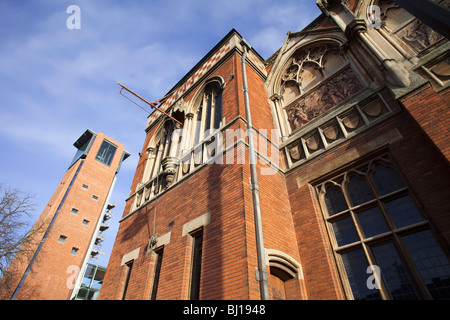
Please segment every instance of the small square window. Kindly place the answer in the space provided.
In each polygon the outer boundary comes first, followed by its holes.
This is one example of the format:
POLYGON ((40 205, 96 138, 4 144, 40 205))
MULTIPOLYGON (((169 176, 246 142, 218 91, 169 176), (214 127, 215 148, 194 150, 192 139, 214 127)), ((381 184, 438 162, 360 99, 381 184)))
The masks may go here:
POLYGON ((88 186, 84 184, 82 186, 83 189, 87 190, 88 188, 88 186))
POLYGON ((94 195, 92 197, 93 200, 98 200, 98 196, 94 195))
POLYGON ((78 252, 79 249, 74 247, 73 247, 71 251, 71 254, 77 256, 78 252))
POLYGON ((74 208, 71 209, 71 214, 76 215, 77 215, 79 210, 74 208))
POLYGON ((82 223, 84 223, 82 224, 87 226, 89 223, 89 221, 85 219, 84 219, 82 223))
POLYGON ((62 235, 61 235, 58 240, 58 242, 63 243, 65 243, 65 241, 67 237, 62 235))

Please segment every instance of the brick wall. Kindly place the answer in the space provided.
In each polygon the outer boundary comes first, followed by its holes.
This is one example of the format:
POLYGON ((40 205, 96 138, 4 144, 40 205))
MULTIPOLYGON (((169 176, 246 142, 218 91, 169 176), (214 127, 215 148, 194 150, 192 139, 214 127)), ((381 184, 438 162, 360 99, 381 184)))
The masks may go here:
MULTIPOLYGON (((450 195, 450 169, 447 161, 433 144, 414 118, 405 111, 360 135, 301 166, 293 170, 286 175, 286 180, 297 237, 299 254, 301 259, 305 276, 305 284, 309 299, 340 299, 345 297, 339 278, 318 201, 313 188, 309 182, 325 174, 324 167, 330 167, 329 171, 339 168, 346 164, 356 160, 385 145, 395 159, 413 194, 420 203, 444 248, 448 248, 450 241, 450 203, 446 200, 450 195), (332 162, 339 163, 335 168, 331 168, 332 162), (304 176, 311 178, 305 182, 304 176), (386 134, 392 132, 397 134, 386 134)), ((411 101, 403 100, 404 105, 411 101)))
POLYGON ((427 84, 404 97, 401 98, 400 101, 406 109, 417 122, 435 145, 446 158, 450 161, 450 106, 449 102, 450 88, 445 89, 438 95, 428 82, 427 84))

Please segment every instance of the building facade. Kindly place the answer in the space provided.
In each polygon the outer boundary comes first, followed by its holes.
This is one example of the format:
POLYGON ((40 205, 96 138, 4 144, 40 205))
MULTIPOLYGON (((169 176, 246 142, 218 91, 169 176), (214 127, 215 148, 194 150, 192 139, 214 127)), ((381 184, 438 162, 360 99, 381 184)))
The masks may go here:
MULTIPOLYGON (((148 117, 145 141, 100 294, 99 299, 260 299, 260 284, 268 281, 269 299, 450 299, 449 245, 450 241, 450 173, 449 42, 444 36, 392 1, 317 1, 322 14, 303 30, 288 34, 282 47, 266 61, 245 42, 237 31, 232 30, 184 77, 174 86, 160 106, 168 115, 155 111, 148 117), (256 153, 257 185, 251 178, 246 106, 250 107, 256 153), (264 253, 257 250, 254 208, 260 207, 264 253), (265 276, 259 272, 258 258, 264 256, 265 276), (259 202, 254 201, 255 188, 259 194, 259 202)), ((438 1, 441 10, 448 10, 448 1, 438 1)))
POLYGON ((67 300, 73 298, 77 293, 84 274, 90 259, 99 253, 95 246, 99 244, 100 232, 104 229, 110 207, 109 200, 121 164, 129 155, 122 145, 100 132, 96 133, 87 129, 74 144, 77 151, 69 167, 48 203, 33 228, 38 231, 32 233, 33 240, 26 245, 33 247, 20 248, 33 253, 21 259, 15 258, 7 269, 9 276, 7 283, 4 282, 6 277, 2 278, 2 299, 37 300, 67 300))

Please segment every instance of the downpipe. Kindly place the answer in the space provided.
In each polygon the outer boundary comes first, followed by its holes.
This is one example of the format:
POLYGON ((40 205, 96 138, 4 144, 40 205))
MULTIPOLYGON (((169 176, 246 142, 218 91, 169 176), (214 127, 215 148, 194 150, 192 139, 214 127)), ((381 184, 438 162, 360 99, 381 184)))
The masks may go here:
POLYGON ((256 244, 258 264, 257 280, 259 280, 261 300, 269 300, 268 281, 268 277, 266 269, 265 256, 262 227, 258 184, 256 164, 256 155, 254 147, 253 133, 253 129, 250 110, 248 90, 246 71, 246 60, 248 51, 251 47, 243 38, 240 43, 243 48, 243 53, 241 61, 242 66, 244 99, 247 124, 247 132, 249 147, 249 158, 250 164, 252 192, 255 226, 256 244))

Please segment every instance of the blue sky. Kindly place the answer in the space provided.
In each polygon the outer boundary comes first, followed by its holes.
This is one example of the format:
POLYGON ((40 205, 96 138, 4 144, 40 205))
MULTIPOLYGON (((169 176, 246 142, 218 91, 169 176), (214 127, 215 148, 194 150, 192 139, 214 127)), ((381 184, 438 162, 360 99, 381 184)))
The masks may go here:
POLYGON ((114 81, 119 81, 150 101, 161 98, 216 44, 234 27, 266 60, 281 47, 288 31, 300 31, 321 13, 313 0, 262 1, 250 0, 182 0, 142 1, 94 0, 1 0, 0 5, 0 149, 0 183, 35 194, 36 211, 31 222, 35 221, 45 206, 69 165, 76 150, 72 143, 88 128, 96 132, 102 132, 123 144, 132 155, 123 163, 111 200, 116 206, 113 219, 103 250, 108 254, 99 259, 100 264, 106 265, 118 228, 118 221, 122 215, 144 139, 147 113, 119 95, 119 87, 114 81), (71 5, 78 5, 81 11, 81 29, 68 30, 65 23, 70 16, 65 10, 71 5))

